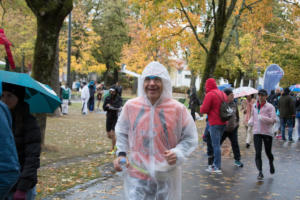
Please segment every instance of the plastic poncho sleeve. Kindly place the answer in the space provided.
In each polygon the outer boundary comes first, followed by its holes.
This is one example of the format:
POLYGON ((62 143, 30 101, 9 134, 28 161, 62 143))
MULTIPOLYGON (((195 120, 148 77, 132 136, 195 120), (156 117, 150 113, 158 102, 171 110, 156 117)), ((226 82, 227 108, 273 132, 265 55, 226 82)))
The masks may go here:
POLYGON ((12 120, 8 109, 0 100, 0 148, 1 146, 0 153, 0 199, 3 199, 4 197, 9 191, 12 187, 17 181, 20 173, 19 171, 20 169, 18 157, 16 147, 11 128, 11 126, 12 120))
POLYGON ((120 117, 119 117, 115 128, 116 132, 117 142, 116 140, 117 152, 116 152, 118 156, 120 152, 122 152, 127 153, 128 151, 129 146, 128 139, 129 128, 130 123, 128 119, 127 118, 127 112, 128 112, 126 104, 125 105, 121 112, 120 117))
POLYGON ((175 152, 177 156, 177 160, 176 165, 179 165, 183 163, 187 158, 195 149, 197 147, 198 141, 198 137, 196 125, 192 117, 188 112, 188 111, 184 106, 182 111, 183 117, 183 126, 180 139, 179 139, 178 143, 175 148, 171 149, 171 151, 175 152))
POLYGON ((263 123, 270 124, 274 124, 276 121, 276 114, 274 106, 271 106, 267 109, 271 109, 270 111, 271 115, 270 117, 265 115, 261 115, 261 120, 263 123))

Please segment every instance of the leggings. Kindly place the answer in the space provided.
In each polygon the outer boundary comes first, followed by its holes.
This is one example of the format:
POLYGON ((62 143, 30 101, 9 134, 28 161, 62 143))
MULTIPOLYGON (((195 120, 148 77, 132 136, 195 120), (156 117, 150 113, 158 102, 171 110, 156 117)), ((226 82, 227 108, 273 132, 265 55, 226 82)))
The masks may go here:
POLYGON ((262 161, 261 157, 262 147, 262 143, 264 143, 265 149, 265 151, 270 163, 272 163, 274 159, 272 152, 272 136, 259 134, 254 134, 254 145, 256 154, 255 158, 256 166, 259 171, 262 171, 262 161))

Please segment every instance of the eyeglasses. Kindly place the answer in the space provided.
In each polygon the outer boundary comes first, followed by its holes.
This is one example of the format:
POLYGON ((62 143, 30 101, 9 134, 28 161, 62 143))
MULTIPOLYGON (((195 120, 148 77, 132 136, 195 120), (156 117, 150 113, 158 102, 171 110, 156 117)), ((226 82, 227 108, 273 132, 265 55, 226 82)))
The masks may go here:
POLYGON ((150 82, 152 80, 156 83, 161 82, 161 78, 157 76, 148 76, 145 78, 145 82, 150 82))

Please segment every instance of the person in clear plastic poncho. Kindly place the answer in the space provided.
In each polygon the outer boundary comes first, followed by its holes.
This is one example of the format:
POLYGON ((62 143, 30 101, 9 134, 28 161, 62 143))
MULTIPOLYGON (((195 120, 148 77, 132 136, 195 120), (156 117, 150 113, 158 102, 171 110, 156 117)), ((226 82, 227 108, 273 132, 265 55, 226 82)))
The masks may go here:
POLYGON ((184 105, 172 99, 172 88, 169 75, 165 67, 161 64, 157 62, 152 62, 144 68, 138 88, 139 90, 139 97, 129 100, 124 106, 119 118, 115 129, 117 137, 117 153, 118 157, 114 160, 114 166, 117 171, 121 171, 120 160, 123 156, 127 158, 127 169, 124 175, 124 185, 125 199, 134 200, 181 200, 181 165, 196 147, 198 142, 198 136, 196 126, 192 117, 188 112, 184 105))

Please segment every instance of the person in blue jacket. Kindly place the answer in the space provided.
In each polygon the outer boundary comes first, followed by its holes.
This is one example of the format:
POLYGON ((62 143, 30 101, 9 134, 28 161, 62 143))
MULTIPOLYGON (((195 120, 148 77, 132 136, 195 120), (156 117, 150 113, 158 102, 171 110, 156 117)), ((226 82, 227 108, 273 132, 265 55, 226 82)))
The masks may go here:
MULTIPOLYGON (((1 101, 0 102, 0 148, 0 200, 3 200, 6 195, 17 181, 19 177, 20 173, 20 167, 15 143, 12 131, 12 120, 10 112, 7 106, 1 101)), ((2 85, 0 80, 0 97, 2 94, 2 85)))

